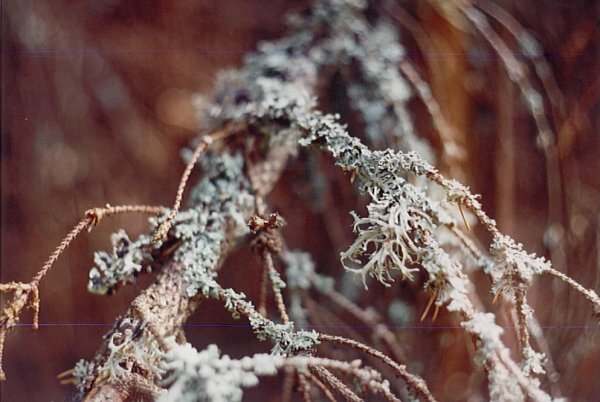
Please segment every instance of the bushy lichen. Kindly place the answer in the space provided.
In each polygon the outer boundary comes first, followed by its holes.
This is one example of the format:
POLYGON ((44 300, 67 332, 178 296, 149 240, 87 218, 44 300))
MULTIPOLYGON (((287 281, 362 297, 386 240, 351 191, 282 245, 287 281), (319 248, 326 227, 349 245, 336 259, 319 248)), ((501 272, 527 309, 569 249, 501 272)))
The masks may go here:
POLYGON ((354 230, 358 235, 355 241, 347 251, 341 253, 341 259, 346 269, 359 273, 362 277, 365 288, 367 275, 377 278, 384 285, 389 286, 389 282, 393 281, 392 272, 397 269, 403 279, 413 280, 413 275, 418 269, 410 266, 415 263, 414 256, 418 251, 418 247, 411 237, 413 231, 420 225, 430 226, 430 220, 418 212, 405 207, 386 196, 379 198, 376 193, 371 193, 372 202, 367 206, 369 216, 362 218, 353 213, 354 219, 354 230), (364 255, 369 255, 365 262, 361 261, 364 255), (352 267, 357 264, 359 268, 352 267))

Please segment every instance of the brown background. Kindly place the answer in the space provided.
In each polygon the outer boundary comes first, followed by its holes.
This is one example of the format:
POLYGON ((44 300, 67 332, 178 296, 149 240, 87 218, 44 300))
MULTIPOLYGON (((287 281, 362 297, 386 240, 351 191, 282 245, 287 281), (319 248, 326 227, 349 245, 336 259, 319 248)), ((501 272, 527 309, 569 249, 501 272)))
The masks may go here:
MULTIPOLYGON (((219 69, 238 66, 244 53, 254 48, 258 40, 278 37, 283 31, 283 17, 288 10, 303 8, 303 2, 272 0, 219 1, 52 1, 2 1, 2 281, 27 281, 86 209, 109 202, 114 205, 132 203, 171 204, 183 165, 178 153, 197 133, 198 123, 191 104, 192 94, 209 92, 219 69)), ((426 2, 401 2, 429 34, 437 50, 428 54, 419 53, 410 33, 404 32, 409 54, 426 77, 449 120, 460 130, 459 140, 468 150, 468 158, 453 170, 483 196, 485 209, 498 219, 502 229, 524 243, 528 249, 549 256, 542 242, 548 211, 544 157, 535 146, 535 127, 493 52, 478 37, 456 29, 426 2)), ((536 1, 500 3, 540 38, 565 98, 565 111, 555 126, 559 134, 562 187, 560 215, 563 231, 560 241, 567 254, 558 268, 598 291, 599 273, 600 137, 599 128, 600 64, 599 5, 593 1, 536 1)), ((113 321, 151 278, 145 278, 110 297, 91 296, 85 289, 93 251, 109 248, 109 234, 122 226, 134 235, 146 229, 144 217, 125 216, 105 221, 90 235, 83 235, 61 258, 41 287, 41 329, 35 332, 23 325, 8 337, 4 361, 8 381, 1 385, 1 401, 67 401, 72 390, 58 384, 55 376, 82 358, 90 358, 113 321)), ((271 204, 289 220, 285 233, 290 245, 313 251, 322 271, 339 274, 338 252, 351 242, 349 210, 360 204, 341 173, 331 173, 329 199, 318 209, 306 176, 307 155, 301 154, 271 198, 271 204)), ((581 297, 544 278, 529 292, 560 370, 562 391, 576 400, 595 400, 600 393, 596 376, 600 362, 597 325, 581 297)), ((399 330, 398 335, 407 346, 410 365, 424 376, 439 400, 462 400, 482 377, 469 377, 468 341, 457 328, 399 330)), ((218 304, 206 303, 190 321, 189 340, 200 348, 214 341, 234 357, 251 350, 265 350, 265 346, 252 341, 246 327, 213 325, 233 322, 218 304)), ((225 283, 256 296, 259 269, 249 252, 239 250, 222 270, 225 283)), ((361 303, 383 308, 397 296, 414 306, 417 317, 427 301, 415 285, 399 284, 388 290, 373 284, 371 294, 362 296, 361 303)), ((420 102, 412 104, 418 128, 429 138, 436 138, 428 117, 420 102)), ((454 326, 457 322, 443 312, 434 325, 454 326)), ((276 394, 278 379, 268 379, 265 386, 276 394)), ((344 105, 328 102, 327 109, 343 109, 344 105)), ((254 400, 261 390, 252 390, 247 400, 254 400)), ((332 161, 319 157, 328 172, 332 161)))

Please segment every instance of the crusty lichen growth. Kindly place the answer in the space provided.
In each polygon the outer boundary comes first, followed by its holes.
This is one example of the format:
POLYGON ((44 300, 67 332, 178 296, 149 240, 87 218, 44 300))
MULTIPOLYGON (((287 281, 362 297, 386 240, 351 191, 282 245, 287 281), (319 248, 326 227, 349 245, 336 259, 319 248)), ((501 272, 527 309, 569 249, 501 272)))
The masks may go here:
POLYGON ((134 243, 130 240, 127 234, 123 229, 111 235, 112 248, 113 247, 112 253, 101 251, 94 253, 94 259, 95 267, 90 270, 89 277, 88 290, 92 293, 101 294, 105 294, 109 293, 119 285, 134 281, 135 277, 142 271, 147 262, 150 258, 150 240, 148 236, 140 236, 134 243))
MULTIPOLYGON (((205 276, 216 276, 213 269, 219 261, 226 236, 226 231, 233 230, 238 237, 248 232, 243 213, 253 209, 253 198, 250 192, 250 185, 243 172, 243 159, 240 154, 234 155, 224 153, 220 155, 209 155, 202 162, 205 178, 192 191, 189 203, 195 207, 179 213, 173 219, 173 224, 169 233, 169 241, 177 245, 171 259, 182 264, 189 298, 200 291, 205 281, 205 276)), ((152 261, 153 242, 149 236, 143 235, 133 242, 129 239, 123 230, 112 235, 113 253, 99 252, 95 255, 96 266, 90 271, 88 288, 95 293, 108 293, 121 283, 131 282, 144 266, 149 267, 152 261)), ((151 225, 155 228, 171 217, 168 211, 150 220, 151 225)))

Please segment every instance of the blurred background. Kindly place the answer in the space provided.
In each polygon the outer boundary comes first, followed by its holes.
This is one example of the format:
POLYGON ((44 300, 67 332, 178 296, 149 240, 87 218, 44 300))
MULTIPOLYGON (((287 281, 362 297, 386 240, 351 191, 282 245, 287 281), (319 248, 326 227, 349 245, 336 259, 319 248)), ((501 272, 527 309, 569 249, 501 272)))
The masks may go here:
MULTIPOLYGON (((86 209, 106 204, 171 205, 183 167, 179 151, 197 135, 200 123, 191 104, 195 93, 209 93, 219 70, 239 66, 245 54, 261 40, 277 38, 284 33, 284 17, 290 10, 303 10, 309 1, 107 0, 56 1, 8 0, 2 2, 1 282, 28 281, 86 209)), ((562 96, 545 101, 557 139, 557 152, 551 167, 536 144, 536 127, 496 54, 479 35, 456 24, 434 1, 398 1, 391 9, 410 59, 428 82, 466 153, 459 160, 443 162, 443 171, 466 182, 482 199, 485 209, 497 219, 502 230, 524 243, 528 250, 553 259, 556 267, 588 287, 600 290, 600 74, 600 4, 596 1, 537 0, 532 2, 496 1, 540 41, 562 96), (418 43, 424 32, 430 45, 424 50, 418 43)), ((60 385, 55 375, 72 367, 79 358, 91 358, 114 320, 152 279, 151 275, 107 298, 86 292, 88 270, 93 264, 93 251, 110 248, 110 234, 121 226, 134 236, 147 230, 145 217, 121 216, 105 220, 90 234, 77 239, 41 284, 41 329, 20 326, 8 337, 3 361, 8 380, 0 385, 1 401, 70 401, 72 388, 60 385)), ((320 270, 339 277, 342 270, 337 255, 352 242, 349 211, 362 205, 343 175, 331 168, 331 161, 301 153, 272 195, 269 203, 289 221, 284 233, 290 247, 312 251, 320 270), (316 165, 329 172, 325 198, 315 196, 311 176, 316 165)), ((408 314, 397 334, 405 348, 410 368, 423 375, 439 400, 461 401, 481 386, 484 374, 472 369, 469 340, 456 325, 456 319, 442 312, 435 323, 417 321, 428 299, 419 290, 423 282, 384 288, 373 283, 370 294, 356 296, 361 306, 371 305, 385 314, 396 300, 404 301, 408 314)), ((561 391, 574 400, 599 400, 600 330, 585 300, 550 279, 540 278, 529 293, 556 363, 561 391)), ((233 357, 266 347, 253 341, 245 325, 236 325, 220 305, 206 302, 190 320, 187 339, 199 348, 214 342, 233 357)), ((230 257, 222 271, 225 285, 238 287, 253 298, 258 292, 258 281, 248 280, 248 275, 259 277, 260 267, 248 250, 239 250, 230 257)), ((425 138, 437 138, 425 107, 415 99, 410 106, 418 129, 425 138)), ((276 394, 280 378, 267 379, 265 386, 276 394)), ((332 111, 344 110, 344 105, 333 102, 323 106, 332 111)), ((257 389, 248 392, 248 400, 264 400, 257 389)), ((502 37, 514 46, 514 39, 507 34, 502 37)))

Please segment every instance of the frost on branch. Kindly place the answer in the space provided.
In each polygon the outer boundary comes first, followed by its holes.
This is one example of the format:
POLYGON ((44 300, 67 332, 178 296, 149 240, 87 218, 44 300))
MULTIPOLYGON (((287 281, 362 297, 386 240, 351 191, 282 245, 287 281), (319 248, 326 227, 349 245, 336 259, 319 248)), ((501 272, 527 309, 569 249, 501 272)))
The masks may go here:
POLYGON ((528 376, 533 373, 541 375, 546 372, 544 365, 546 361, 546 357, 543 353, 537 352, 529 345, 527 345, 522 349, 523 359, 522 364, 521 364, 524 374, 528 376))
POLYGON ((246 300, 246 296, 231 289, 222 289, 216 282, 212 284, 213 289, 210 293, 215 295, 215 297, 223 300, 228 311, 230 311, 234 317, 247 316, 249 320, 254 333, 259 340, 263 341, 267 340, 273 342, 272 354, 279 354, 286 355, 296 353, 302 351, 309 351, 319 342, 318 335, 315 331, 296 330, 293 321, 286 324, 279 324, 272 321, 257 312, 254 306, 251 302, 246 300))
POLYGON ((84 359, 80 359, 76 364, 73 370, 73 376, 75 384, 79 392, 83 394, 85 390, 90 387, 94 380, 94 364, 84 359))
POLYGON ((512 238, 500 234, 495 236, 490 247, 490 252, 496 263, 486 272, 491 275, 493 282, 492 293, 497 294, 502 293, 514 301, 515 297, 515 289, 519 287, 527 288, 535 275, 539 275, 550 267, 550 263, 542 257, 538 257, 534 254, 529 254, 523 250, 522 244, 515 242, 512 238))
POLYGON ((300 327, 305 327, 308 323, 307 313, 303 306, 301 292, 314 288, 321 292, 330 292, 334 287, 334 279, 316 272, 315 265, 309 253, 295 250, 286 250, 281 253, 281 257, 284 263, 285 269, 285 274, 289 288, 289 313, 295 323, 300 327))
POLYGON ((362 362, 358 360, 347 362, 310 356, 297 356, 287 357, 280 355, 256 354, 238 359, 233 359, 226 355, 222 355, 216 345, 209 345, 206 349, 198 351, 188 343, 181 345, 174 345, 166 355, 162 368, 166 373, 162 381, 163 386, 168 387, 168 391, 158 398, 158 402, 241 402, 244 389, 257 385, 261 376, 275 376, 283 367, 292 367, 301 372, 308 372, 308 367, 325 367, 352 375, 364 386, 377 386, 384 387, 389 393, 389 383, 381 380, 381 374, 367 367, 362 367, 362 362))
POLYGON ((168 373, 162 382, 169 390, 158 399, 159 402, 238 402, 242 400, 243 388, 251 387, 258 384, 258 375, 275 375, 277 371, 277 364, 282 360, 282 356, 277 356, 262 354, 246 357, 241 360, 235 360, 226 355, 221 355, 217 345, 209 345, 206 350, 198 351, 188 343, 181 345, 176 345, 168 352, 163 368, 168 373))
POLYGON ((503 332, 503 329, 495 323, 495 316, 491 313, 483 313, 479 312, 474 314, 471 319, 460 324, 469 332, 477 335, 481 344, 481 348, 479 349, 484 356, 492 356, 499 347, 503 347, 503 344, 500 338, 503 332))
POLYGON ((447 303, 447 307, 448 311, 454 311, 469 315, 473 310, 472 304, 468 297, 469 283, 468 279, 462 271, 461 266, 450 257, 433 238, 428 238, 421 252, 421 256, 420 260, 423 267, 427 272, 430 277, 426 285, 432 288, 436 297, 436 305, 440 306, 447 303))
POLYGON ((247 317, 249 321, 256 338, 262 341, 270 341, 273 345, 272 354, 288 355, 302 351, 309 351, 319 342, 318 333, 314 331, 296 330, 293 321, 286 324, 278 324, 258 313, 252 302, 248 301, 245 294, 230 288, 223 288, 215 279, 216 275, 211 273, 205 273, 198 276, 196 285, 201 292, 203 296, 213 298, 222 301, 226 309, 231 313, 234 318, 247 317))

